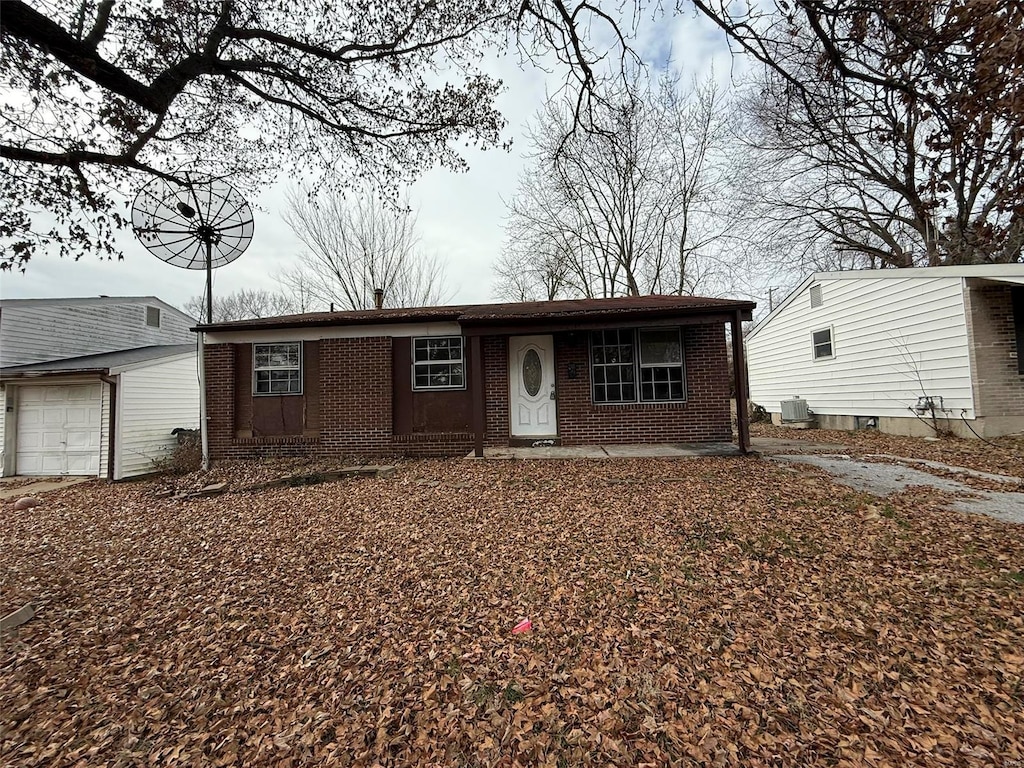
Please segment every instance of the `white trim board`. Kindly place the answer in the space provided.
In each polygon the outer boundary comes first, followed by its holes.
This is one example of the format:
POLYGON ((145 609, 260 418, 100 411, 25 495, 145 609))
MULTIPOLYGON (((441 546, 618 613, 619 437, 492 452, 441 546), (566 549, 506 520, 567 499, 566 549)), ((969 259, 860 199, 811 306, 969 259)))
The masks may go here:
POLYGON ((458 322, 432 322, 430 323, 403 323, 343 326, 322 326, 302 328, 206 332, 205 341, 207 345, 232 343, 308 341, 348 338, 451 336, 464 334, 458 322))

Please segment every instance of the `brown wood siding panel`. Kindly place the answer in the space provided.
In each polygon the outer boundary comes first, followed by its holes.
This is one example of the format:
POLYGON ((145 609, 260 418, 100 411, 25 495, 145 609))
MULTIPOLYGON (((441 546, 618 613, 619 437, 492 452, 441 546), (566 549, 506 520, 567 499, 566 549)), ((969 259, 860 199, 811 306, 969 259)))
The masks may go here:
POLYGON ((406 337, 393 337, 392 345, 393 435, 407 435, 413 433, 413 404, 411 382, 411 339, 406 337), (410 375, 403 376, 403 371, 410 375))
POLYGON ((252 420, 254 436, 266 436, 299 435, 303 434, 303 397, 296 395, 264 396, 253 397, 253 413, 252 420))
POLYGON ((234 362, 233 370, 234 378, 234 404, 235 420, 234 427, 238 437, 251 437, 253 427, 252 422, 252 408, 253 402, 251 376, 252 366, 252 344, 232 344, 234 362))
POLYGON ((246 366, 244 375, 240 365, 236 370, 238 393, 244 388, 248 391, 251 412, 252 436, 278 436, 315 435, 319 427, 320 405, 319 342, 304 342, 302 346, 303 354, 303 391, 301 395, 257 396, 252 394, 252 344, 237 345, 246 349, 246 366))
POLYGON ((469 432, 472 428, 472 404, 471 389, 462 390, 427 392, 413 392, 413 422, 412 427, 414 433, 455 432, 469 432))
POLYGON ((315 435, 320 428, 320 392, 321 388, 319 364, 319 341, 308 341, 303 343, 303 377, 305 422, 303 426, 305 435, 315 435))
POLYGON ((397 337, 392 339, 393 359, 393 428, 396 435, 435 433, 464 433, 472 431, 472 373, 469 344, 464 344, 464 362, 467 381, 465 390, 414 391, 412 387, 411 354, 411 342, 409 338, 397 337))

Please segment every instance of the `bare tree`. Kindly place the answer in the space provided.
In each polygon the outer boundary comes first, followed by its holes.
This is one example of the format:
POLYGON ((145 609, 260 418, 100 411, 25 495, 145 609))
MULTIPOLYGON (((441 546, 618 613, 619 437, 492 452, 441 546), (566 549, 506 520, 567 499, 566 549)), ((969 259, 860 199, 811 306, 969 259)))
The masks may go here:
POLYGON ((2 109, 0 113, 0 268, 24 267, 35 250, 44 244, 62 255, 115 254, 114 234, 127 225, 122 197, 155 176, 176 183, 180 167, 232 179, 244 192, 286 171, 332 182, 336 188, 366 177, 404 183, 437 164, 463 169, 459 145, 498 147, 504 120, 494 106, 501 83, 481 70, 483 53, 514 49, 525 59, 555 57, 582 117, 606 70, 597 66, 611 47, 624 57, 629 50, 616 17, 589 2, 437 0, 426 2, 343 0, 324 3, 295 0, 222 0, 215 2, 123 0, 4 0, 0 14, 2 109))
POLYGON ((437 305, 451 298, 445 283, 445 267, 438 257, 423 251, 416 229, 416 215, 410 208, 407 196, 400 204, 375 196, 369 186, 357 195, 313 194, 307 189, 294 189, 289 192, 283 217, 306 247, 295 266, 282 272, 279 280, 296 295, 306 295, 323 308, 368 309, 374 307, 374 289, 383 289, 385 305, 394 307, 437 305))
POLYGON ((982 6, 959 0, 937 0, 927 3, 799 0, 774 12, 751 6, 733 17, 734 6, 696 0, 744 49, 767 64, 763 76, 749 89, 744 108, 749 163, 743 188, 760 232, 757 243, 781 243, 794 263, 815 266, 901 267, 1019 261, 1024 247, 1024 114, 1021 85, 1006 73, 1024 64, 1024 12, 1018 3, 996 0, 982 6))
POLYGON ((556 243, 530 240, 530 231, 524 231, 522 240, 518 238, 510 232, 510 239, 493 268, 495 276, 495 294, 497 298, 514 302, 525 301, 554 300, 562 294, 566 282, 568 261, 559 250, 556 243))
MULTIPOLYGON (((262 289, 242 289, 222 296, 214 295, 213 306, 213 322, 220 322, 278 316, 308 311, 309 307, 305 306, 288 294, 262 289)), ((206 299, 204 295, 192 296, 182 307, 183 311, 196 318, 206 318, 206 299)))
POLYGON ((651 85, 636 71, 627 87, 620 89, 592 111, 593 132, 574 131, 571 110, 554 100, 538 116, 530 136, 532 165, 521 177, 517 193, 510 203, 505 252, 496 265, 497 293, 506 297, 607 296, 664 293, 680 294, 709 289, 716 268, 717 244, 725 235, 724 220, 713 211, 724 188, 724 177, 715 157, 725 138, 722 97, 711 83, 681 93, 678 76, 666 77, 651 85))

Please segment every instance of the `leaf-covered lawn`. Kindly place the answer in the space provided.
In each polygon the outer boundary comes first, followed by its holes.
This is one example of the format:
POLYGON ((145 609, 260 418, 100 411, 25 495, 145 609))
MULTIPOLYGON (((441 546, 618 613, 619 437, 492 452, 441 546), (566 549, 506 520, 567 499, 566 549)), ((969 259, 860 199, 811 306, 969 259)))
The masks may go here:
POLYGON ((880 502, 810 473, 798 473, 753 458, 585 462, 418 462, 403 465, 395 476, 182 502, 154 499, 152 484, 80 486, 49 496, 47 506, 18 514, 5 505, 0 612, 34 600, 40 614, 4 642, 0 691, 0 763, 23 765, 404 765, 441 766, 738 765, 1019 765, 1024 758, 1024 547, 1020 529, 991 519, 945 512, 936 498, 912 492, 880 502), (533 632, 514 636, 510 630, 524 616, 533 620, 533 632))

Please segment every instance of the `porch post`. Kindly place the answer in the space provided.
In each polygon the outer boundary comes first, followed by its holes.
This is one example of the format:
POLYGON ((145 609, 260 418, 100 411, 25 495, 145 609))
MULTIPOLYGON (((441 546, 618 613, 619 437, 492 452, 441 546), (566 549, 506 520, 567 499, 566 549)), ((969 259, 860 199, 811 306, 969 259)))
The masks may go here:
POLYGON ((474 455, 480 459, 484 456, 485 412, 485 383, 481 337, 473 334, 470 338, 471 367, 472 375, 472 397, 474 440, 474 455))
POLYGON ((738 446, 742 454, 749 453, 750 448, 748 396, 745 356, 742 333, 742 311, 736 310, 733 314, 731 321, 731 332, 737 419, 738 446))

